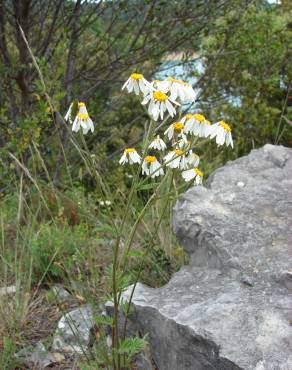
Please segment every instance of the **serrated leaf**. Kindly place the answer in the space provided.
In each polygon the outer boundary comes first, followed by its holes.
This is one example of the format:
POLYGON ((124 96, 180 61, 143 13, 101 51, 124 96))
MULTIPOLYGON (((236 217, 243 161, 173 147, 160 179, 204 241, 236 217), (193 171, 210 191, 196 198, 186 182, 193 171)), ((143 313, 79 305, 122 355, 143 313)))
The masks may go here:
POLYGON ((143 350, 146 347, 147 343, 145 339, 146 338, 133 337, 129 337, 122 341, 121 340, 120 346, 118 352, 120 354, 126 354, 131 357, 137 354, 143 350))
POLYGON ((100 315, 95 318, 96 323, 102 325, 106 325, 113 326, 113 318, 110 316, 100 315))
POLYGON ((129 302, 122 299, 121 303, 120 304, 120 309, 123 314, 126 315, 127 311, 128 313, 129 306, 129 302))

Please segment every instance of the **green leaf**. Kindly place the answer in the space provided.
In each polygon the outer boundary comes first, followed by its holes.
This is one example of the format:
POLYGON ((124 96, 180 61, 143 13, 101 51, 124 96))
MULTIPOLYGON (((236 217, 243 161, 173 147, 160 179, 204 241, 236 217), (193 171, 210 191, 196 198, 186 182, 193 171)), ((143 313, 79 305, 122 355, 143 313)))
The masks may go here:
POLYGON ((158 183, 151 183, 149 184, 145 184, 140 186, 138 185, 137 189, 138 191, 145 190, 149 190, 154 188, 160 184, 158 183))
POLYGON ((132 257, 143 257, 144 253, 143 251, 139 250, 130 250, 127 254, 127 256, 132 257))
POLYGON ((122 302, 120 304, 120 308, 121 312, 125 315, 129 312, 133 312, 133 306, 131 303, 129 308, 129 302, 127 301, 123 301, 122 299, 122 302))
POLYGON ((97 324, 104 325, 108 325, 112 327, 113 325, 113 318, 110 316, 100 315, 96 317, 95 316, 95 321, 97 324))
POLYGON ((131 337, 127 338, 120 343, 120 346, 118 352, 120 354, 126 354, 131 357, 137 354, 142 351, 146 347, 147 343, 145 339, 145 336, 144 338, 134 337, 131 337))

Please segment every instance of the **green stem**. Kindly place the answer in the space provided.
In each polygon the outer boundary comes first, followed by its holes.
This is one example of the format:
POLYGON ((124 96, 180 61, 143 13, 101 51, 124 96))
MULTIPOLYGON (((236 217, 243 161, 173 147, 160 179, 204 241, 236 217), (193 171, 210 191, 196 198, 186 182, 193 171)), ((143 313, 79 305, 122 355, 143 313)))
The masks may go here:
POLYGON ((156 197, 157 199, 158 192, 167 179, 168 177, 168 173, 166 173, 160 184, 159 184, 154 192, 148 200, 146 204, 143 208, 135 222, 130 232, 124 255, 123 267, 125 271, 125 269, 128 258, 128 254, 132 245, 133 241, 137 228, 145 214, 145 213, 155 199, 156 197))
MULTIPOLYGON (((123 329, 123 338, 125 338, 126 332, 126 330, 130 308, 134 293, 142 271, 144 263, 149 252, 154 243, 154 239, 157 233, 160 226, 167 207, 168 205, 169 198, 166 198, 166 200, 159 219, 157 223, 154 231, 144 254, 141 259, 141 262, 139 266, 138 273, 135 280, 130 296, 128 303, 127 310, 125 315, 125 319, 123 329)), ((171 176, 169 188, 171 187, 173 180, 174 176, 174 172, 172 172, 172 176, 171 176)))
MULTIPOLYGON (((151 139, 153 128, 153 122, 151 119, 149 126, 147 134, 144 142, 142 159, 138 169, 132 183, 126 207, 117 238, 114 250, 113 265, 113 270, 112 283, 113 289, 114 311, 114 320, 112 333, 113 337, 112 339, 113 343, 113 356, 116 349, 117 353, 117 369, 120 370, 120 355, 118 354, 119 344, 118 316, 119 310, 119 297, 120 295, 117 286, 117 272, 119 268, 119 263, 118 259, 121 239, 123 234, 124 227, 126 222, 130 207, 137 187, 136 185, 142 165, 142 162, 146 154, 148 147, 150 137, 151 139)), ((114 369, 116 369, 115 357, 113 357, 114 364, 114 369)))

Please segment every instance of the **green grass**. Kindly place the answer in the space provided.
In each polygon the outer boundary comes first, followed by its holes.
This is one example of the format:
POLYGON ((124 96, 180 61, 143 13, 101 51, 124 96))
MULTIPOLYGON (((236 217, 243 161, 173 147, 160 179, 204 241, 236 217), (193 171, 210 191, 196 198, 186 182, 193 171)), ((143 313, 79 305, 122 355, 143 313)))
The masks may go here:
MULTIPOLYGON (((1 260, 0 277, 0 286, 16 285, 17 293, 0 298, 0 313, 1 317, 0 332, 0 369, 13 369, 18 366, 14 354, 22 348, 38 340, 42 340, 49 345, 57 322, 56 319, 70 308, 61 305, 48 293, 52 284, 59 283, 68 289, 77 302, 83 304, 101 302, 106 299, 108 293, 107 280, 107 268, 111 265, 114 241, 114 236, 108 222, 109 218, 122 219, 121 208, 99 206, 100 197, 93 192, 86 194, 82 187, 71 188, 62 193, 56 189, 49 192, 47 188, 42 188, 42 195, 33 187, 26 187, 25 196, 18 185, 14 193, 3 197, 0 202, 0 256, 1 260), (59 200, 53 201, 56 193, 59 200), (72 209, 75 219, 72 223, 72 209), (48 204, 44 206, 44 197, 48 204), (45 329, 36 323, 45 325, 45 329), (39 334, 43 330, 43 335, 39 334)), ((167 282, 174 271, 185 262, 185 258, 175 238, 170 231, 171 227, 171 205, 169 205, 166 216, 160 226, 154 244, 151 240, 153 227, 157 221, 164 202, 158 202, 154 208, 146 214, 138 228, 132 247, 143 254, 151 242, 151 247, 145 260, 139 280, 151 286, 159 286, 167 282)), ((128 269, 131 284, 139 269, 139 260, 135 257, 131 257, 128 269)), ((80 358, 80 369, 101 369, 94 354, 91 362, 80 358)), ((143 197, 139 196, 135 201, 133 213, 128 222, 132 222, 143 206, 143 197)), ((100 356, 101 348, 96 348, 96 356, 100 356)))

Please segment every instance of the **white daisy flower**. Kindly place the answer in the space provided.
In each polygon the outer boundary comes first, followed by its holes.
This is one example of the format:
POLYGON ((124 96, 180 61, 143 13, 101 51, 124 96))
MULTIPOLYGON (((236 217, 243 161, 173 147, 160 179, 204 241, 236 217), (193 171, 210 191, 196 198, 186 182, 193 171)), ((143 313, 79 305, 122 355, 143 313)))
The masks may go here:
POLYGON ((210 123, 202 114, 192 114, 192 118, 191 116, 187 121, 185 125, 185 132, 188 133, 201 137, 206 137, 209 135, 209 131, 210 123))
POLYGON ((233 143, 230 126, 225 122, 224 121, 220 121, 210 126, 209 131, 210 138, 212 139, 216 136, 216 143, 219 145, 223 145, 224 143, 228 146, 230 145, 233 149, 233 143))
POLYGON ((195 180, 195 184, 198 185, 202 184, 203 173, 200 169, 196 168, 191 168, 193 169, 186 170, 182 172, 182 176, 186 182, 190 181, 193 179, 195 180))
POLYGON ((209 133, 210 123, 202 114, 194 114, 195 122, 194 128, 193 129, 193 133, 195 136, 204 137, 208 137, 209 133))
POLYGON ((149 148, 154 149, 161 151, 164 151, 166 149, 166 145, 164 141, 161 139, 159 135, 158 134, 154 140, 153 140, 149 146, 149 148))
POLYGON ((171 99, 176 100, 178 97, 182 103, 190 103, 194 101, 196 96, 195 92, 192 87, 191 84, 185 82, 181 80, 175 79, 171 77, 168 77, 167 80, 169 83, 169 87, 170 95, 171 99))
POLYGON ((184 131, 187 135, 187 133, 191 133, 193 129, 195 122, 194 114, 188 113, 181 119, 181 122, 184 123, 185 127, 184 126, 184 131))
POLYGON ((71 103, 67 112, 65 116, 64 115, 64 120, 67 121, 71 122, 69 123, 72 124, 72 122, 71 114, 72 114, 73 103, 71 103))
POLYGON ((162 91, 158 90, 154 90, 156 91, 149 91, 145 96, 143 101, 142 102, 143 106, 149 103, 148 110, 149 114, 152 116, 155 121, 157 121, 160 115, 160 117, 162 121, 165 111, 168 111, 169 115, 172 117, 176 114, 176 110, 173 105, 173 104, 180 105, 179 103, 172 99, 168 97, 168 95, 162 91))
POLYGON ((186 99, 188 100, 184 101, 190 103, 195 101, 197 96, 197 94, 194 90, 192 85, 189 83, 184 82, 186 83, 184 83, 185 87, 185 91, 186 99))
POLYGON ((128 163, 131 165, 135 163, 140 163, 141 159, 140 155, 137 153, 136 149, 132 148, 129 148, 125 149, 122 156, 119 161, 120 164, 123 165, 127 163, 128 163))
POLYGON ((188 165, 194 167, 198 167, 200 161, 200 157, 195 153, 191 150, 188 152, 187 161, 188 165))
POLYGON ((176 133, 180 136, 182 136, 184 127, 184 124, 181 122, 176 122, 172 124, 171 124, 164 133, 164 135, 168 135, 167 136, 170 141, 174 136, 175 132, 176 133))
POLYGON ((81 102, 78 103, 79 110, 73 122, 72 127, 72 131, 77 132, 82 128, 83 132, 84 135, 88 133, 89 130, 94 131, 94 128, 93 123, 88 113, 86 108, 85 103, 81 102))
POLYGON ((142 174, 150 175, 153 178, 164 174, 164 171, 160 164, 155 156, 146 156, 142 164, 142 174))
POLYGON ((143 94, 145 94, 150 91, 148 90, 153 90, 153 88, 151 84, 146 80, 142 74, 138 73, 132 73, 129 78, 124 84, 122 88, 122 90, 126 88, 129 93, 133 92, 133 90, 136 95, 139 95, 140 90, 143 94))
POLYGON ((169 82, 166 80, 153 80, 151 83, 153 90, 157 90, 166 93, 169 91, 169 82))
POLYGON ((186 169, 188 164, 187 161, 186 157, 184 153, 181 149, 175 149, 171 151, 164 157, 165 165, 171 168, 175 168, 186 169))

